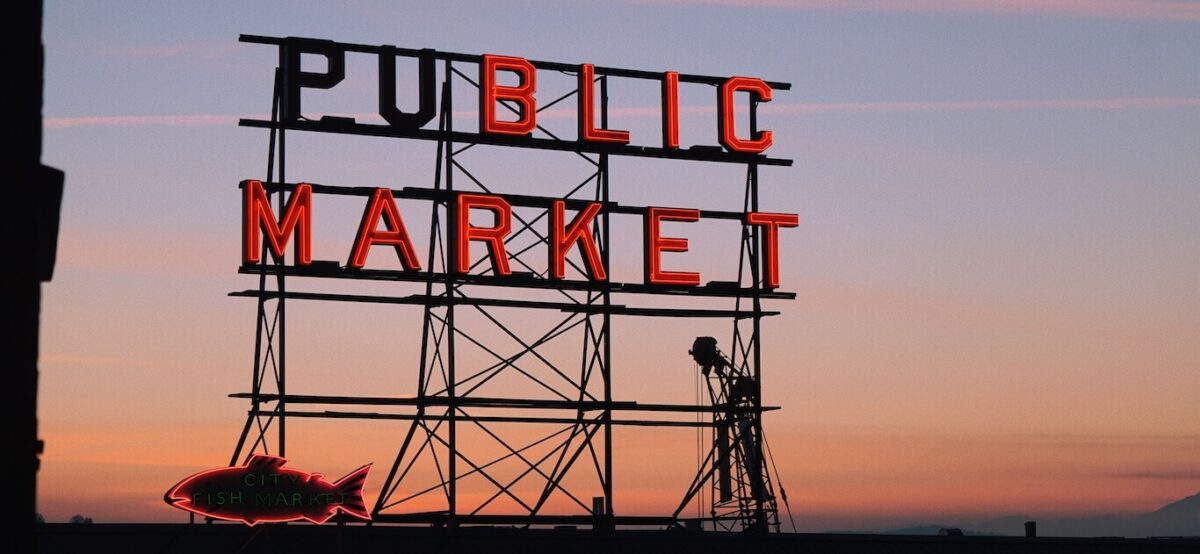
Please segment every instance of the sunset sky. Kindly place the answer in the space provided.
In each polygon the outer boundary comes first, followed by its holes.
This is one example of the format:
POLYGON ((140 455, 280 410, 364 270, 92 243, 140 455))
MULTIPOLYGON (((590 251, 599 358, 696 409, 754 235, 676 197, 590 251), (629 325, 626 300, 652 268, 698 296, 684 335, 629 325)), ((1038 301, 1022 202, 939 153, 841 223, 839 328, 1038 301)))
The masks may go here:
MULTIPOLYGON (((391 2, 46 2, 45 163, 67 172, 57 273, 43 291, 40 420, 46 446, 39 483, 39 510, 52 522, 80 513, 98 522, 187 520, 161 500, 167 488, 190 473, 228 463, 248 405, 226 395, 247 390, 254 349, 255 301, 225 294, 257 286, 256 278, 239 274, 239 180, 266 178, 267 131, 238 127, 237 118, 268 115, 275 48, 237 42, 239 33, 308 37, 659 71, 750 76, 793 83, 760 111, 760 125, 775 132, 771 156, 795 159, 794 167, 762 169, 763 208, 800 214, 800 226, 782 233, 782 286, 799 297, 767 306, 782 311, 764 330, 764 402, 784 409, 765 415, 765 427, 799 530, 815 531, 1010 515, 1052 516, 1145 512, 1200 491, 1200 138, 1200 3, 1163 0, 893 0, 640 0, 589 2, 430 2, 399 9, 391 2)), ((378 395, 413 394, 421 312, 417 307, 289 303, 291 392, 378 395)), ((730 336, 727 321, 616 318, 614 325, 614 387, 621 400, 687 402, 694 399, 695 368, 686 351, 696 335, 730 336)), ((371 186, 432 186, 433 142, 289 133, 289 180, 371 186)), ((693 431, 617 429, 617 512, 658 515, 673 510, 696 467, 693 431)), ((623 204, 735 209, 740 207, 742 169, 720 163, 613 158, 612 193, 623 204)), ((404 427, 398 422, 296 422, 288 451, 295 467, 339 476, 365 463, 390 464, 404 427)), ((510 193, 543 194, 542 182, 579 173, 578 160, 562 154, 490 147, 470 160, 510 193)), ((693 251, 670 260, 709 279, 731 279, 736 268, 736 226, 703 223, 670 228, 693 239, 693 251)), ((305 96, 305 112, 363 114, 376 110, 373 58, 348 59, 347 81, 332 91, 305 96)), ((657 88, 629 81, 613 84, 611 126, 632 131, 635 143, 654 144, 658 135, 657 88)), ((316 257, 343 259, 362 204, 332 205, 316 224, 316 257)), ((681 95, 684 144, 716 144, 712 89, 688 90, 681 95)), ((641 279, 640 222, 619 217, 612 273, 622 281, 641 279)), ((573 102, 545 119, 573 137, 573 102)), ((417 284, 386 284, 371 291, 415 293, 417 284)), ((419 222, 428 204, 401 204, 419 222)), ((317 281, 305 290, 359 290, 317 281)), ((623 302, 663 305, 655 296, 623 302)))

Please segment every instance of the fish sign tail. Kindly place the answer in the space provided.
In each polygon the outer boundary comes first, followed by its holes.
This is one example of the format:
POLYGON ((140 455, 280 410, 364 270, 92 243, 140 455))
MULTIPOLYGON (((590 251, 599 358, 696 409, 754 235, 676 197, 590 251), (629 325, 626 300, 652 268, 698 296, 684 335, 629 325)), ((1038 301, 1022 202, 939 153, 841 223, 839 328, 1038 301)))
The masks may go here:
POLYGON ((369 521, 371 517, 366 507, 362 494, 366 479, 372 464, 368 464, 361 467, 335 482, 334 486, 343 500, 339 507, 344 513, 369 521))

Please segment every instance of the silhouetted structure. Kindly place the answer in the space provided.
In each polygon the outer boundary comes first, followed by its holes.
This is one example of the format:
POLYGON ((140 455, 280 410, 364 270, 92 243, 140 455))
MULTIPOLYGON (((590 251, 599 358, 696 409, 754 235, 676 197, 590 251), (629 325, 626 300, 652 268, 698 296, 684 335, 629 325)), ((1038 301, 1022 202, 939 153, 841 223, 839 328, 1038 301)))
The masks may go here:
POLYGON ((5 336, 2 357, 6 365, 5 416, 6 443, 14 449, 9 454, 18 474, 14 501, 18 505, 16 526, 20 537, 32 537, 36 511, 36 478, 41 450, 37 427, 38 353, 41 283, 51 279, 54 267, 63 179, 62 172, 41 165, 42 140, 43 58, 42 35, 42 2, 38 0, 11 5, 3 17, 8 57, 7 75, 12 102, 7 109, 5 120, 11 141, 8 146, 16 172, 7 196, 0 231, 6 239, 5 266, 3 273, 4 324, 5 336))
MULTIPOLYGON (((793 299, 795 295, 766 286, 763 231, 746 222, 746 213, 758 211, 758 165, 790 165, 792 161, 724 151, 717 147, 674 149, 588 143, 563 139, 539 125, 537 137, 505 137, 454 130, 455 86, 475 96, 480 83, 469 75, 482 59, 474 55, 341 43, 313 39, 242 36, 241 41, 277 46, 279 54, 270 120, 241 120, 243 126, 269 129, 269 155, 264 186, 284 211, 287 193, 297 187, 285 179, 288 130, 437 141, 432 188, 405 187, 391 191, 394 197, 432 201, 427 255, 420 271, 349 269, 332 260, 302 265, 279 258, 241 267, 240 272, 259 276, 259 288, 230 294, 258 299, 258 321, 251 391, 232 395, 250 401, 250 412, 229 464, 234 465, 256 453, 286 455, 286 421, 294 417, 403 420, 409 422, 372 513, 375 522, 445 525, 583 525, 602 529, 633 525, 665 527, 680 524, 676 516, 619 516, 614 509, 612 432, 614 425, 709 427, 712 422, 678 419, 680 415, 718 413, 722 425, 741 426, 729 436, 738 443, 740 467, 759 467, 762 458, 757 437, 761 435, 761 322, 776 313, 762 309, 764 299, 793 299), (547 209, 560 197, 571 210, 591 201, 604 205, 591 231, 604 267, 609 267, 611 214, 642 215, 650 208, 621 205, 609 196, 609 158, 624 155, 741 164, 747 168, 741 209, 702 212, 704 217, 742 222, 738 281, 671 287, 589 280, 585 269, 568 258, 565 279, 548 279, 544 247, 550 239, 536 225, 542 216, 521 216, 520 209, 547 209), (416 395, 411 398, 302 395, 287 392, 286 305, 296 299, 423 306, 416 395), (613 399, 611 388, 612 357, 611 320, 614 315, 649 317, 701 317, 734 322, 733 367, 756 385, 740 391, 735 405, 649 404, 613 399), (479 260, 465 273, 453 269, 457 245, 443 236, 441 223, 454 223, 456 194, 495 192, 469 168, 470 150, 487 145, 561 151, 582 162, 586 178, 563 185, 559 197, 505 196, 514 208, 513 232, 504 240, 514 269, 525 274, 498 275, 479 260), (420 73, 420 110, 412 115, 391 111, 389 120, 419 120, 418 128, 360 123, 345 117, 304 118, 299 107, 300 88, 331 88, 344 77, 346 52, 379 56, 383 110, 394 109, 395 57, 416 58, 420 73), (288 276, 423 282, 425 293, 406 296, 370 296, 298 291, 287 286, 288 276), (734 309, 633 307, 613 300, 617 294, 672 295, 726 299, 734 309), (535 391, 514 397, 487 394, 489 387, 506 378, 516 379, 535 391), (546 344, 574 339, 583 345, 580 355, 554 358, 546 344), (550 328, 533 334, 509 323, 529 318, 532 309, 550 328), (301 54, 326 58, 325 74, 302 71, 301 54), (470 478, 483 496, 460 495, 459 484, 470 478), (546 513, 551 496, 571 507, 567 513, 546 513), (433 114, 434 90, 439 100, 435 130, 419 128, 433 114), (481 442, 499 446, 500 455, 474 453, 481 442), (516 478, 495 471, 505 464, 517 465, 516 478), (483 363, 463 355, 464 348, 486 358, 483 363), (438 478, 422 482, 417 467, 438 478), (437 509, 408 508, 437 501, 437 509), (501 353, 515 341, 516 353, 501 353), (548 295, 546 300, 529 300, 533 294, 548 295), (530 441, 528 430, 544 433, 530 441), (431 84, 441 66, 437 90, 431 84), (499 293, 521 289, 519 296, 499 293)), ((576 96, 576 89, 599 86, 596 109, 601 128, 608 126, 608 89, 610 77, 660 81, 662 73, 596 67, 593 81, 585 83, 578 65, 531 61, 539 69, 579 75, 580 87, 541 105, 539 111, 576 96)), ((755 471, 740 474, 738 498, 753 508, 711 518, 728 528, 767 529, 772 495, 755 471)), ((369 196, 371 188, 311 183, 313 194, 369 196)), ((679 74, 679 81, 718 86, 723 78, 679 74)), ((756 133, 757 97, 750 95, 750 129, 756 133)), ((777 91, 789 88, 786 83, 771 83, 777 91)))
POLYGON ((674 515, 678 518, 691 500, 708 484, 711 490, 709 519, 716 530, 780 530, 779 512, 772 477, 768 466, 760 412, 755 404, 761 389, 748 363, 734 364, 718 347, 714 337, 697 337, 689 352, 703 374, 713 418, 711 446, 693 482, 674 515))
POLYGON ((578 529, 517 529, 493 527, 425 528, 390 526, 362 526, 262 525, 252 528, 239 524, 192 525, 134 524, 48 524, 41 526, 42 554, 74 554, 89 550, 130 554, 152 553, 193 554, 219 552, 308 554, 350 553, 437 552, 540 554, 658 554, 684 552, 691 554, 789 553, 830 554, 1191 554, 1200 551, 1200 539, 1040 538, 988 536, 885 535, 772 533, 762 534, 672 531, 630 531, 600 532, 578 529))

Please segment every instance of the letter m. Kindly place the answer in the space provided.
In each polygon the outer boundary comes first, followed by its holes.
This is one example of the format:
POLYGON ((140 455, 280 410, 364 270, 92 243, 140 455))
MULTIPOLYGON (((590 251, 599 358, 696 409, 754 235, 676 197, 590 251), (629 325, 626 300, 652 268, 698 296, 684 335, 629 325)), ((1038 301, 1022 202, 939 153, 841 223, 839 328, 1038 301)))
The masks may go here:
POLYGON ((303 265, 311 265, 311 231, 312 189, 310 184, 298 184, 288 201, 281 220, 277 221, 262 183, 256 179, 243 182, 244 193, 243 200, 243 264, 258 263, 261 259, 261 249, 262 237, 266 238, 268 248, 276 260, 281 259, 291 236, 296 234, 295 251, 296 263, 303 265))

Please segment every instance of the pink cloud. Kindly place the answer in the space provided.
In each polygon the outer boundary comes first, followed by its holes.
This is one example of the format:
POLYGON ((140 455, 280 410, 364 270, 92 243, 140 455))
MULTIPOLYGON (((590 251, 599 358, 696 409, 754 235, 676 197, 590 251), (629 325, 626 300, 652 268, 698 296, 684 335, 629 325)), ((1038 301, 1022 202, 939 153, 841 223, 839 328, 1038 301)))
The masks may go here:
POLYGON ((679 4, 700 4, 824 11, 846 11, 910 13, 914 12, 1010 15, 1048 15, 1068 17, 1117 19, 1146 19, 1200 22, 1200 3, 1169 0, 645 0, 654 3, 679 4))

